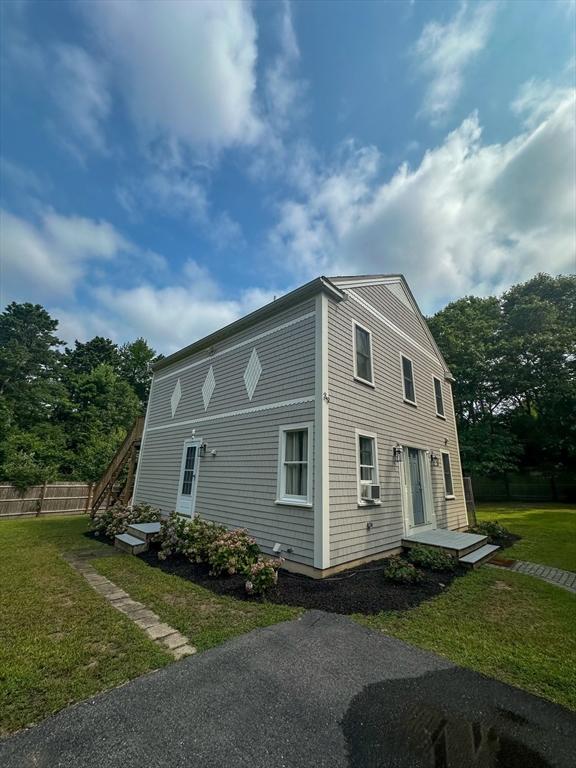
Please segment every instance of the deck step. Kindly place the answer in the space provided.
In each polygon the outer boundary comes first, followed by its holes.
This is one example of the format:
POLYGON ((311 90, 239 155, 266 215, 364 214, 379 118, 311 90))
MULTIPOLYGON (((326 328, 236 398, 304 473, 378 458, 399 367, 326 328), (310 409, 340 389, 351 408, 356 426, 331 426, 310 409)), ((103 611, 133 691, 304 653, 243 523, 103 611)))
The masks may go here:
POLYGON ((148 523, 133 523, 128 526, 127 533, 138 539, 146 542, 151 540, 154 536, 160 532, 160 522, 152 522, 148 523))
POLYGON ((126 533, 123 534, 116 534, 114 541, 114 546, 133 555, 139 554, 148 550, 148 543, 139 538, 126 533))
POLYGON ((501 547, 494 545, 487 544, 475 550, 464 556, 459 558, 459 562, 463 565, 470 568, 477 568, 484 563, 491 559, 501 547))
POLYGON ((437 529, 421 533, 414 533, 402 539, 402 546, 408 549, 416 546, 433 547, 444 551, 453 556, 460 558, 479 549, 488 543, 488 538, 484 535, 473 534, 442 529, 437 529))

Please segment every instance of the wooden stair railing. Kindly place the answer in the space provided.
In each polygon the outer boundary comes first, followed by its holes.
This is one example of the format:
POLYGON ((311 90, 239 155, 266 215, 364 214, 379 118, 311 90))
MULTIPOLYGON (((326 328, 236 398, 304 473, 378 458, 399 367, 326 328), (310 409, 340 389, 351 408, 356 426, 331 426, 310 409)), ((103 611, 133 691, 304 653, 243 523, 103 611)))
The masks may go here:
POLYGON ((123 468, 128 464, 128 470, 126 482, 120 491, 116 496, 115 500, 120 499, 124 504, 128 501, 132 492, 132 486, 134 478, 134 471, 138 457, 144 424, 144 416, 137 418, 131 430, 126 437, 110 463, 101 479, 95 486, 93 494, 92 509, 93 514, 97 511, 106 499, 106 507, 110 503, 114 491, 114 487, 123 468))

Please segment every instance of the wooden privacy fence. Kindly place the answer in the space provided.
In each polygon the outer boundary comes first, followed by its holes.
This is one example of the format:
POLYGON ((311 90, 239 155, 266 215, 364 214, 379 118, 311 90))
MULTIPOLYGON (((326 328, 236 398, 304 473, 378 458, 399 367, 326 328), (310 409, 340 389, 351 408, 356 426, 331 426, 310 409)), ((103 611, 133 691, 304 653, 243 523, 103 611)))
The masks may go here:
POLYGON ((47 514, 81 514, 89 511, 92 498, 93 484, 60 482, 56 483, 32 486, 23 492, 11 485, 0 485, 0 519, 20 517, 34 517, 47 514))

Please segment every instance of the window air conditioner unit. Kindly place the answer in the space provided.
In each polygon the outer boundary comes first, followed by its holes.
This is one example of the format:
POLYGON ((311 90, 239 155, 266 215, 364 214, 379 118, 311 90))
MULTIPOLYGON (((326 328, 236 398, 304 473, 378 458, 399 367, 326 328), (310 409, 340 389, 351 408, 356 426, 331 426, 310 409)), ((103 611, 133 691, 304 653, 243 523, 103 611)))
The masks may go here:
POLYGON ((380 485, 369 485, 367 491, 368 489, 368 499, 372 501, 380 501, 380 485))

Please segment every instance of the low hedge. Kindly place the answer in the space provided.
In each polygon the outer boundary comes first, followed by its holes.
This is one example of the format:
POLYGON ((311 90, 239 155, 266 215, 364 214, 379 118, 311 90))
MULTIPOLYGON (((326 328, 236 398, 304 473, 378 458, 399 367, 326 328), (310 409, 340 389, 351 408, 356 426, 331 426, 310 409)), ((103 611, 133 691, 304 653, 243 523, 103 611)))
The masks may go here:
POLYGON ((161 514, 159 510, 147 504, 138 504, 129 506, 118 503, 108 508, 91 513, 91 529, 98 535, 104 535, 112 540, 118 534, 125 533, 129 525, 136 523, 157 522, 161 519, 161 514))

